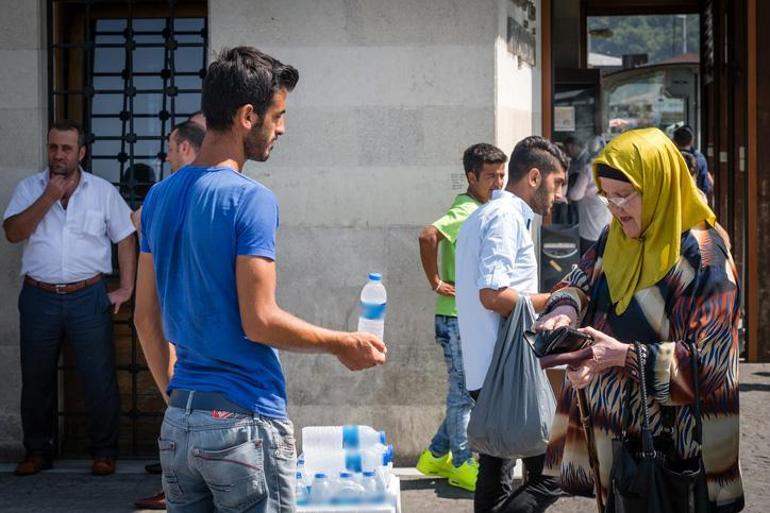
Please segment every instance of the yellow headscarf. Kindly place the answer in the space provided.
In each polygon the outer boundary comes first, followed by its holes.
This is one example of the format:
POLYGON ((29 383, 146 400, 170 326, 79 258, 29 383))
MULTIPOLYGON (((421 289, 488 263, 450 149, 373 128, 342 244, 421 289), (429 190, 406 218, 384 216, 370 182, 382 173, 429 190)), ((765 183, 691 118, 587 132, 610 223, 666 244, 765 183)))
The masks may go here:
POLYGON ((608 282, 610 297, 615 306, 618 316, 626 310, 636 292, 653 285, 662 279, 676 263, 680 255, 682 233, 706 221, 713 226, 715 222, 715 215, 701 196, 679 150, 663 132, 656 128, 648 128, 628 131, 613 139, 593 162, 594 179, 601 191, 601 186, 597 173, 597 164, 605 164, 623 173, 642 195, 641 234, 637 240, 626 236, 618 219, 613 217, 609 230, 606 246, 603 256, 603 270, 608 282))

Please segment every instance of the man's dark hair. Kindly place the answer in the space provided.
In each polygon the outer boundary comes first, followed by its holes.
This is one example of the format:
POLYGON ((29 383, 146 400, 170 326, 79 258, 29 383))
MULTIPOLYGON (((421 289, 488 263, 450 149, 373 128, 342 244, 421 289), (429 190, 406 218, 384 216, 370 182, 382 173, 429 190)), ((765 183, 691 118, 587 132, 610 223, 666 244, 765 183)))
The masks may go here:
POLYGON ((58 131, 77 131, 77 139, 78 149, 86 144, 86 140, 84 132, 82 126, 78 122, 71 120, 66 119, 64 120, 60 120, 52 123, 49 129, 49 132, 54 129, 58 131))
POLYGON ((507 161, 507 157, 502 150, 493 145, 485 143, 479 143, 473 145, 466 149, 463 155, 463 165, 466 174, 472 173, 478 178, 480 172, 484 164, 502 164, 507 161))
POLYGON ((205 129, 197 123, 189 120, 178 124, 172 129, 172 135, 176 130, 175 139, 178 144, 184 141, 189 143, 195 148, 196 152, 199 151, 205 136, 205 129))
POLYGON ((234 115, 242 105, 251 104, 260 116, 264 115, 276 92, 282 88, 290 91, 294 89, 299 77, 298 71, 293 67, 282 63, 270 56, 252 47, 238 47, 230 49, 224 49, 210 65, 203 82, 201 106, 209 129, 224 131, 232 126, 234 115))
POLYGON ((540 136, 529 136, 519 142, 513 150, 508 167, 509 183, 517 182, 527 175, 532 168, 538 168, 543 176, 561 169, 566 172, 569 167, 569 159, 558 146, 549 140, 540 136))
POLYGON ((563 142, 564 146, 570 145, 574 145, 578 147, 583 148, 584 146, 583 142, 581 140, 574 136, 568 136, 563 142))
POLYGON ((689 126, 685 125, 675 130, 673 134, 673 139, 676 145, 681 147, 684 146, 688 146, 692 144, 694 139, 694 134, 692 130, 689 126))

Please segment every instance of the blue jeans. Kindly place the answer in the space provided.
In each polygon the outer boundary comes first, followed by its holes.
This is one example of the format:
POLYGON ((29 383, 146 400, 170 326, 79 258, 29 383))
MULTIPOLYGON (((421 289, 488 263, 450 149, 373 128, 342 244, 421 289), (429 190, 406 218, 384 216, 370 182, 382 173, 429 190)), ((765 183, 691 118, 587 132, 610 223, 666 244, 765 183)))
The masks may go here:
POLYGON ((296 468, 295 442, 292 422, 259 416, 170 407, 166 410, 158 442, 163 473, 162 480, 169 513, 183 512, 188 513, 208 512, 237 513, 294 513, 294 484, 296 468))
POLYGON ((448 373, 448 387, 446 403, 446 415, 432 440, 429 449, 435 455, 444 455, 451 449, 453 458, 453 466, 459 466, 471 457, 471 453, 467 436, 467 427, 474 402, 466 389, 458 323, 456 317, 436 315, 435 320, 436 340, 443 350, 448 373))

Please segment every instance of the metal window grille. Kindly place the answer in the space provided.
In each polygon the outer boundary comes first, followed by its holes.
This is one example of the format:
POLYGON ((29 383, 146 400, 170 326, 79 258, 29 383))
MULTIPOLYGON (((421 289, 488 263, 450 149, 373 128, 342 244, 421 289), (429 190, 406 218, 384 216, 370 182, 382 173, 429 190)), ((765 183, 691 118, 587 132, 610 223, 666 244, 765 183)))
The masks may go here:
MULTIPOLYGON (((83 168, 114 183, 133 210, 139 207, 151 185, 168 174, 168 165, 165 161, 167 137, 173 126, 199 110, 202 79, 205 75, 208 32, 205 1, 183 0, 148 1, 48 0, 48 22, 49 120, 72 119, 82 122, 87 140, 87 152, 83 168)), ((163 408, 158 392, 146 390, 152 380, 139 346, 132 320, 133 303, 123 314, 115 317, 116 368, 122 401, 121 454, 135 456, 151 455, 156 451, 155 439, 163 408)), ((66 356, 60 366, 59 447, 62 454, 83 455, 87 443, 86 410, 79 400, 80 388, 71 385, 77 380, 67 378, 75 369, 66 356)))

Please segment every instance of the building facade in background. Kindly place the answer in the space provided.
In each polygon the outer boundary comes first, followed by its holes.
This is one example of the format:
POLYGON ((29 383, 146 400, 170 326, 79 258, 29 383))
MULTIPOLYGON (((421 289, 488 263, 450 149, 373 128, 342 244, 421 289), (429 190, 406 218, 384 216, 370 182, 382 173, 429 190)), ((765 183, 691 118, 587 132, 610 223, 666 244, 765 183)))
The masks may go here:
MULTIPOLYGON (((267 164, 247 167, 245 173, 273 189, 282 207, 277 253, 281 304, 309 321, 342 329, 356 326, 357 297, 369 271, 382 272, 390 297, 385 339, 390 349, 387 366, 350 376, 333 358, 282 353, 289 391, 289 413, 298 428, 310 424, 364 423, 387 431, 403 460, 415 459, 443 414, 446 379, 443 359, 431 329, 434 297, 420 270, 417 238, 420 228, 446 209, 445 199, 466 186, 461 160, 464 147, 477 142, 492 142, 509 153, 518 139, 541 130, 539 2, 504 0, 451 0, 343 1, 228 0, 122 3, 39 0, 8 4, 0 26, 0 63, 9 71, 0 78, 0 202, 6 204, 17 181, 45 167, 44 138, 49 121, 63 116, 81 120, 91 134, 86 168, 114 182, 132 206, 139 206, 148 187, 165 176, 163 138, 172 125, 196 110, 206 57, 226 46, 253 45, 300 69, 300 83, 288 100, 287 131, 267 164)), ((121 449, 125 456, 152 456, 163 405, 148 373, 128 313, 115 319, 119 382, 123 406, 121 449)), ((1 243, 0 264, 3 268, 0 308, 0 371, 7 379, 0 395, 0 458, 12 458, 21 454, 20 385, 17 302, 21 248, 1 243)), ((66 457, 86 454, 83 407, 69 355, 64 355, 60 372, 59 403, 59 448, 66 457)))

